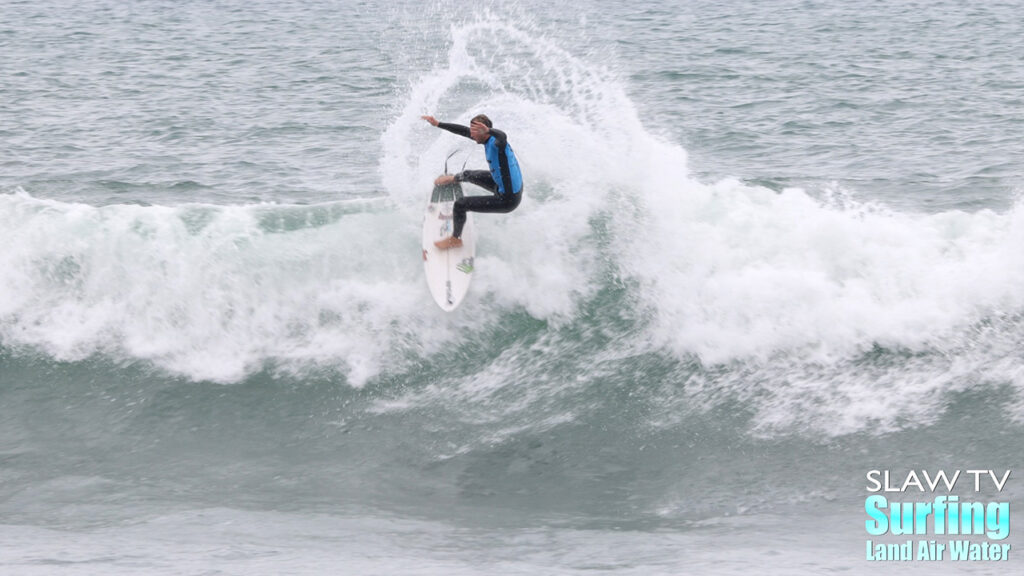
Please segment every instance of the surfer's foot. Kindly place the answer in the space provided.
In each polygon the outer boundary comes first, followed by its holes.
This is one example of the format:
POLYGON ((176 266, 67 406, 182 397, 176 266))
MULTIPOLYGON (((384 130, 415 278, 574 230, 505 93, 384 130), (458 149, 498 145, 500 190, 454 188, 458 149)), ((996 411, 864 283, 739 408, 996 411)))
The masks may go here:
POLYGON ((441 186, 453 183, 455 182, 455 176, 450 174, 446 174, 440 176, 435 179, 435 186, 441 186))
POLYGON ((434 243, 437 248, 441 250, 447 250, 447 249, 460 247, 464 244, 460 238, 451 237, 447 237, 434 243))

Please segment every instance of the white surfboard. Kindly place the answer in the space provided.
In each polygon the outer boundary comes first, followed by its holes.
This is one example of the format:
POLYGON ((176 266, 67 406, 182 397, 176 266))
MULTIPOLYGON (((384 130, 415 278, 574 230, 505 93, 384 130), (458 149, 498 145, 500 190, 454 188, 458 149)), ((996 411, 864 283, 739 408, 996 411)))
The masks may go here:
POLYGON ((461 198, 463 194, 459 182, 447 185, 434 187, 424 215, 422 237, 422 251, 426 280, 432 296, 437 304, 445 311, 452 311, 459 305, 467 293, 474 271, 476 233, 471 213, 467 214, 467 218, 461 237, 464 245, 446 250, 440 250, 434 245, 435 241, 451 236, 454 225, 452 211, 455 200, 461 198))

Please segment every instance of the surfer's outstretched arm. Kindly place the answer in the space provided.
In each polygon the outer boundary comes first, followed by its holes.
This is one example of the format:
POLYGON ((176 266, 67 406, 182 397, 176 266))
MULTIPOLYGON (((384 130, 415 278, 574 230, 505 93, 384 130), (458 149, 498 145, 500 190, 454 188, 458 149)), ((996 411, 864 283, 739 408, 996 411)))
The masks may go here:
POLYGON ((467 138, 472 138, 470 128, 466 126, 450 123, 438 122, 437 127, 467 138))
POLYGON ((468 138, 472 138, 470 128, 468 127, 452 123, 440 122, 432 116, 425 115, 420 117, 435 127, 438 127, 453 133, 468 138))

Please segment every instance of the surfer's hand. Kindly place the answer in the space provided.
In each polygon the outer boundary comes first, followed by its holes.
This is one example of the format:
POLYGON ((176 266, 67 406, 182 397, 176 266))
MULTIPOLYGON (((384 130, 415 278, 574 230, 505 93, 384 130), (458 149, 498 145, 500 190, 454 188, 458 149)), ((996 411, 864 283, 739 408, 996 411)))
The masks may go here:
POLYGON ((485 135, 489 134, 490 129, 483 123, 478 121, 475 121, 470 124, 471 137, 474 137, 478 134, 485 135))
POLYGON ((427 115, 425 115, 420 117, 424 120, 425 120, 432 125, 436 127, 439 123, 433 116, 427 115))

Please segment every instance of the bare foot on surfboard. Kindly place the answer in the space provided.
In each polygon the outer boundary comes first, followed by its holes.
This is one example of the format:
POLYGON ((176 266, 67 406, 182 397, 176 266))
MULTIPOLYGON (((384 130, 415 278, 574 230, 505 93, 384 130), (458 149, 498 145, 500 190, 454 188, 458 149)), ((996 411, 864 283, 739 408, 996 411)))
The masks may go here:
POLYGON ((448 237, 441 240, 434 242, 436 247, 441 250, 447 250, 451 248, 461 247, 464 244, 460 238, 448 237))

